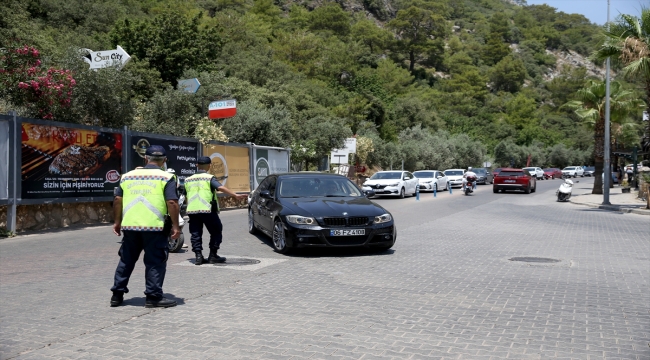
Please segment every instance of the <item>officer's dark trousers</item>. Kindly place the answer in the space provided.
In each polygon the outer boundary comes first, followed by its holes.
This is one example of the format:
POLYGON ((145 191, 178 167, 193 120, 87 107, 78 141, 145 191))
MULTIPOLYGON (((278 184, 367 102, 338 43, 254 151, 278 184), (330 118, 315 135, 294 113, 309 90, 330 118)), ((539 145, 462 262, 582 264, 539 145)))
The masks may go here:
POLYGON ((209 245, 210 249, 218 249, 222 241, 222 223, 217 213, 200 213, 196 214, 189 214, 189 228, 191 235, 191 241, 193 252, 199 252, 203 250, 202 241, 203 227, 205 226, 210 234, 210 240, 209 245))
POLYGON ((110 290, 117 291, 121 291, 128 293, 127 285, 135 265, 142 251, 144 250, 144 256, 146 287, 145 295, 151 299, 158 299, 162 298, 163 294, 162 288, 166 272, 166 266, 168 255, 168 240, 162 231, 123 231, 124 236, 122 245, 118 253, 120 258, 115 274, 114 285, 110 290))

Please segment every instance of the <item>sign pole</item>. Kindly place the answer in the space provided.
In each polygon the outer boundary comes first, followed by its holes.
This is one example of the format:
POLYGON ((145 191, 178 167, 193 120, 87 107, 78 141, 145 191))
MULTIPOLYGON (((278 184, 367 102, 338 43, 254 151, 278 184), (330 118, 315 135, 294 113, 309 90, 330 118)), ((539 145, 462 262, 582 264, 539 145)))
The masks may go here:
POLYGON ((7 209, 7 230, 10 232, 15 233, 17 229, 16 227, 17 211, 17 204, 18 198, 16 186, 20 178, 17 166, 18 157, 20 146, 17 142, 18 140, 18 128, 17 115, 16 111, 12 111, 13 119, 12 123, 13 129, 11 133, 9 148, 15 150, 10 153, 13 153, 13 158, 9 158, 9 179, 13 180, 9 190, 9 198, 11 202, 7 209))
MULTIPOLYGON (((611 180, 610 157, 610 58, 608 57, 606 61, 606 93, 605 116, 604 155, 604 166, 603 173, 605 174, 603 177, 603 205, 610 205, 609 197, 610 193, 609 188, 611 180)), ((610 13, 610 0, 607 1, 607 19, 608 29, 609 31, 610 13)))

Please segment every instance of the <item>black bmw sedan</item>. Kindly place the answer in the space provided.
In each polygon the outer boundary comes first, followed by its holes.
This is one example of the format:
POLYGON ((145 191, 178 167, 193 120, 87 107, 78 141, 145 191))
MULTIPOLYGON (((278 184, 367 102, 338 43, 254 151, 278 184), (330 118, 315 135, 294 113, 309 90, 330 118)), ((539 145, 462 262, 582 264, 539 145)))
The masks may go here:
POLYGON ((381 251, 389 249, 394 245, 397 233, 392 216, 387 210, 367 199, 374 194, 364 194, 352 181, 340 175, 316 173, 288 173, 272 175, 265 178, 251 195, 249 201, 248 220, 249 232, 253 234, 260 231, 272 238, 273 247, 280 253, 287 253, 294 248, 319 247, 367 247, 381 251))

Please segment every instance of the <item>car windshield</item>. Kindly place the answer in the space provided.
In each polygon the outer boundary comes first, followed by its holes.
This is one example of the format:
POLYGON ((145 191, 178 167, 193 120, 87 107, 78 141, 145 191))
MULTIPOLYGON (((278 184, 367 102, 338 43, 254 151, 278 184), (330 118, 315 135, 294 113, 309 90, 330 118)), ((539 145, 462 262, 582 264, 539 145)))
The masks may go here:
POLYGON ((586 167, 585 170, 588 171, 595 171, 595 167, 586 167))
POLYGON ((279 196, 283 198, 312 197, 359 197, 364 196, 356 185, 346 178, 330 176, 322 178, 312 177, 289 178, 281 179, 279 186, 279 196))
POLYGON ((499 172, 498 176, 523 176, 525 172, 521 171, 502 171, 500 172, 499 172))
POLYGON ((448 170, 444 171, 445 175, 450 176, 461 176, 463 175, 463 171, 461 170, 448 170))
POLYGON ((430 171, 417 171, 413 173, 414 176, 418 178, 433 178, 434 176, 434 172, 430 171))
POLYGON ((567 167, 562 170, 573 170, 576 168, 574 167, 567 167))
POLYGON ((402 172, 378 172, 371 176, 370 179, 374 180, 395 179, 401 179, 402 172))
POLYGON ((526 170, 530 172, 533 171, 535 171, 535 168, 533 167, 527 167, 522 169, 526 170))
POLYGON ((487 173, 486 169, 482 168, 475 168, 477 169, 472 169, 473 172, 479 175, 482 175, 487 173))

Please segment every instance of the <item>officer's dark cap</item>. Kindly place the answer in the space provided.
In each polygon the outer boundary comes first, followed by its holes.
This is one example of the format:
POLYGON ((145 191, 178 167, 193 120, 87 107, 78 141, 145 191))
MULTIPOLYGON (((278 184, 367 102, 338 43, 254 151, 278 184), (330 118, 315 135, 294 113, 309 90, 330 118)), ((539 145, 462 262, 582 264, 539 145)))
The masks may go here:
POLYGON ((200 156, 202 157, 198 157, 197 162, 197 164, 201 165, 210 164, 211 164, 211 159, 209 157, 205 156, 200 156))
POLYGON ((146 150, 145 155, 150 156, 155 156, 159 157, 166 156, 166 152, 164 147, 159 145, 150 145, 146 150))

